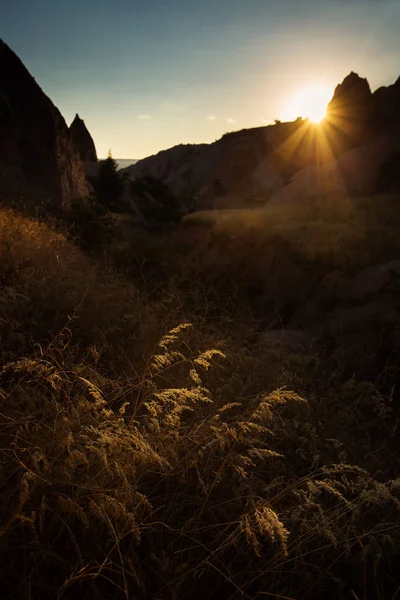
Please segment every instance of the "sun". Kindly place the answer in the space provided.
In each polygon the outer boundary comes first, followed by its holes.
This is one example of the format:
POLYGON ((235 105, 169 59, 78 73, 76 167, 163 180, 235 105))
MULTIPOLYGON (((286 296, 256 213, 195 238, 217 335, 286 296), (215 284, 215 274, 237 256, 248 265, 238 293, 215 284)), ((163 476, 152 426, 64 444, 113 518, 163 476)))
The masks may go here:
POLYGON ((285 121, 290 121, 294 120, 298 117, 308 118, 315 123, 319 123, 325 118, 327 106, 332 97, 332 91, 330 87, 324 84, 311 84, 294 95, 289 101, 285 107, 283 117, 285 121))

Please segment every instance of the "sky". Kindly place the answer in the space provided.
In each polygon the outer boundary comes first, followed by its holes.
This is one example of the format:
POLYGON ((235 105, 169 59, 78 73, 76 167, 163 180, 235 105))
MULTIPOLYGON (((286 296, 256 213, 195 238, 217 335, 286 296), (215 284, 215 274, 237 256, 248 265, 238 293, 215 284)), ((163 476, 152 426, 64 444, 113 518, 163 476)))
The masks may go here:
POLYGON ((293 106, 293 99, 310 86, 328 86, 332 91, 351 70, 368 79, 372 89, 393 83, 400 74, 400 0, 47 0, 0 0, 0 36, 18 55, 70 125, 77 112, 83 118, 94 139, 99 157, 105 157, 110 148, 115 158, 142 158, 180 143, 212 142, 226 132, 273 123, 275 119, 288 119, 288 106, 293 106))

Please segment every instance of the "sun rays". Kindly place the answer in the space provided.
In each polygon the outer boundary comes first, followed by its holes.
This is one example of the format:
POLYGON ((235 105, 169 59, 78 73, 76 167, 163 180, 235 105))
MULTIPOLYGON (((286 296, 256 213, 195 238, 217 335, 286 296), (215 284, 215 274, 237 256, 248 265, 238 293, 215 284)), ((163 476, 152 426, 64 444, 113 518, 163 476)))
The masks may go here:
POLYGON ((300 116, 308 119, 314 123, 319 123, 325 118, 327 106, 332 96, 332 91, 330 87, 324 84, 311 84, 298 92, 290 99, 284 108, 283 115, 284 120, 293 120, 300 116))
POLYGON ((346 189, 346 182, 337 159, 343 149, 343 142, 346 135, 342 129, 341 124, 334 116, 329 113, 318 123, 313 122, 310 118, 292 123, 293 128, 292 133, 278 144, 274 151, 274 160, 285 175, 287 181, 291 181, 293 176, 303 169, 307 167, 307 175, 309 183, 313 182, 314 190, 318 189, 322 193, 344 193, 346 189))

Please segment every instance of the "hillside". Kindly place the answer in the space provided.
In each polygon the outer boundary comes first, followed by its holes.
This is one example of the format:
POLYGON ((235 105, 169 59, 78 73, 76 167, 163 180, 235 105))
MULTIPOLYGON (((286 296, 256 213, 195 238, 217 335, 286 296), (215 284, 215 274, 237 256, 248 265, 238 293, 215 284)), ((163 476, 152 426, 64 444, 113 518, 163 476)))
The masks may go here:
POLYGON ((137 161, 138 163, 137 159, 121 158, 117 158, 116 160, 120 169, 123 169, 135 164, 137 161))
POLYGON ((169 187, 188 211, 200 208, 224 208, 228 202, 231 209, 230 199, 232 195, 238 198, 239 206, 252 198, 256 199, 259 194, 272 194, 284 185, 284 180, 277 167, 278 158, 275 163, 267 158, 271 148, 278 148, 281 143, 299 130, 302 125, 301 121, 294 123, 282 124, 278 126, 247 130, 227 135, 213 144, 187 145, 180 145, 143 160, 128 168, 127 172, 132 178, 150 176, 158 178, 169 187))
POLYGON ((187 211, 208 209, 249 208, 267 204, 270 200, 279 203, 281 197, 287 199, 296 190, 297 199, 308 185, 310 194, 338 192, 346 194, 379 193, 385 164, 397 159, 400 122, 400 77, 393 86, 379 89, 372 93, 367 80, 352 72, 336 89, 328 108, 326 120, 319 126, 300 118, 292 123, 278 123, 272 126, 244 130, 224 135, 222 139, 210 144, 178 146, 142 160, 126 170, 131 177, 153 176, 164 182, 178 198, 187 211), (321 186, 320 179, 328 180, 334 170, 333 182, 321 186))

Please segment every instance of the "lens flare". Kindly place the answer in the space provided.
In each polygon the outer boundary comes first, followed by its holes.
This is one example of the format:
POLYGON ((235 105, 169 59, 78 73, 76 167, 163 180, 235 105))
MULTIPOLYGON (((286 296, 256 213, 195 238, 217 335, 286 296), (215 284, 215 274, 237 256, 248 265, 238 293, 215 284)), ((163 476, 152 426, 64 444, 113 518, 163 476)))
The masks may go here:
POLYGON ((313 84, 297 92, 290 100, 284 109, 282 118, 286 121, 292 121, 299 117, 307 118, 315 123, 319 123, 325 118, 327 106, 332 96, 332 91, 329 86, 322 84, 313 84))

